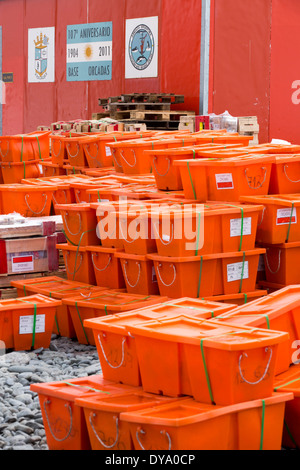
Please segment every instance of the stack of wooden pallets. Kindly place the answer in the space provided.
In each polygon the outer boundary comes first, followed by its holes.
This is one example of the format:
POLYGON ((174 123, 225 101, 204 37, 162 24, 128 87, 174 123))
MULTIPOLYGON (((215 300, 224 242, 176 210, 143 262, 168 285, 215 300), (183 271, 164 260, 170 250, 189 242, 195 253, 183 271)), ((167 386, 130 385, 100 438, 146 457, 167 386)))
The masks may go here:
POLYGON ((124 94, 117 96, 104 99, 99 98, 99 105, 103 108, 104 112, 109 114, 109 117, 118 121, 123 122, 125 126, 125 131, 127 125, 132 125, 132 123, 141 123, 146 125, 147 129, 170 130, 178 129, 181 116, 195 116, 195 111, 189 111, 175 110, 171 109, 172 105, 184 103, 184 96, 180 95, 161 93, 163 94, 145 93, 133 93, 131 94, 124 94))

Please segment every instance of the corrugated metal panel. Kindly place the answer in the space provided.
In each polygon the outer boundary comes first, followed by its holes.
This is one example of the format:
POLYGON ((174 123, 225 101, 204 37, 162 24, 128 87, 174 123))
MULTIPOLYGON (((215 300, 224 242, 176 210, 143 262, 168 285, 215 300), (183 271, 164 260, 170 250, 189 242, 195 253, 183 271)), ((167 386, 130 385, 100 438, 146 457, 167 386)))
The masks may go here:
POLYGON ((298 48, 300 37, 299 23, 300 19, 300 2, 293 0, 273 0, 272 13, 273 18, 272 25, 272 44, 271 67, 270 116, 270 138, 284 139, 296 143, 300 143, 299 128, 300 104, 300 66, 298 48))
MULTIPOLYGON (((227 110, 234 116, 258 115, 261 130, 260 134, 261 142, 269 141, 270 77, 271 43, 271 22, 272 0, 244 0, 240 1, 232 0, 215 0, 214 49, 214 75, 213 98, 213 112, 219 114, 227 110)), ((282 5, 286 4, 285 0, 281 0, 282 5)), ((283 43, 287 43, 283 35, 283 43)), ((276 93, 281 93, 279 88, 276 93)), ((298 3, 292 0, 291 3, 298 3)))
POLYGON ((3 97, 2 93, 3 91, 2 84, 1 79, 2 81, 2 26, 0 26, 0 135, 2 135, 2 126, 3 128, 2 121, 2 105, 3 97))

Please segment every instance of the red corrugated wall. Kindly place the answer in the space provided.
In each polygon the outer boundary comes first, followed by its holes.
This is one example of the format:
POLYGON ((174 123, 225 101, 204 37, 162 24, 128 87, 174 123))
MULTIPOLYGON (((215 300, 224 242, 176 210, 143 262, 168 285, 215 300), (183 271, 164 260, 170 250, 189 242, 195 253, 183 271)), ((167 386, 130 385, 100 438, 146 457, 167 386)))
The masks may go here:
POLYGON ((270 79, 271 41, 271 30, 272 0, 214 0, 214 17, 212 25, 214 30, 213 41, 211 45, 211 72, 213 73, 211 89, 212 94, 211 101, 211 110, 217 114, 222 113, 226 110, 234 116, 258 116, 260 127, 260 141, 267 142, 269 138, 270 79))
MULTIPOLYGON (((199 112, 201 24, 201 0, 109 0, 0 0, 0 24, 3 29, 3 73, 13 72, 14 82, 6 85, 6 103, 3 107, 3 134, 34 131, 38 125, 48 125, 53 121, 84 118, 89 119, 93 113, 99 111, 98 99, 130 92, 160 92, 181 94, 185 95, 185 104, 176 107, 199 112), (66 29, 68 25, 104 21, 113 21, 113 67, 112 80, 88 82, 66 82, 66 29), (138 17, 159 16, 158 78, 125 79, 125 20, 138 17), (28 28, 56 26, 55 83, 28 84, 27 75, 28 28)), ((300 13, 300 1, 293 0, 211 0, 211 42, 209 112, 221 113, 227 110, 233 115, 258 115, 260 127, 260 142, 266 142, 274 138, 287 139, 299 143, 297 120, 300 109, 300 66, 297 59, 297 47, 300 37, 299 23, 300 13)))
POLYGON ((300 19, 300 2, 296 0, 273 0, 272 43, 271 78, 270 101, 270 138, 285 139, 295 143, 300 143, 299 121, 300 115, 300 66, 299 55, 300 33, 299 23, 300 19))
POLYGON ((180 107, 198 112, 199 106, 200 49, 201 37, 201 0, 152 0, 148 2, 140 0, 3 0, 0 3, 0 24, 3 28, 3 72, 13 72, 14 82, 6 85, 6 103, 3 107, 3 134, 9 134, 33 131, 40 125, 47 125, 58 120, 81 119, 90 119, 93 112, 99 111, 98 99, 133 92, 159 92, 185 94, 185 103, 180 107), (113 64, 112 81, 77 82, 66 82, 66 27, 71 24, 113 21, 113 64), (159 27, 159 37, 158 78, 125 79, 125 20, 131 18, 140 18, 158 15, 159 27), (55 83, 28 83, 27 75, 28 47, 28 28, 55 26, 55 83))

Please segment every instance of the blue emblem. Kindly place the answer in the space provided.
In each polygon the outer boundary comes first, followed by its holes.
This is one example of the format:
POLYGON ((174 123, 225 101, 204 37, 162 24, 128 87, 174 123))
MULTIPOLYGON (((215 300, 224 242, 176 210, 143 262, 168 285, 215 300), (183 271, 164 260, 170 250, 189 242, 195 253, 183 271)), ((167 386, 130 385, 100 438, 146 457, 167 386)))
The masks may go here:
POLYGON ((132 65, 138 70, 144 70, 148 67, 151 62, 153 58, 154 52, 154 38, 152 32, 148 26, 141 24, 135 28, 130 37, 129 44, 129 54, 132 65))

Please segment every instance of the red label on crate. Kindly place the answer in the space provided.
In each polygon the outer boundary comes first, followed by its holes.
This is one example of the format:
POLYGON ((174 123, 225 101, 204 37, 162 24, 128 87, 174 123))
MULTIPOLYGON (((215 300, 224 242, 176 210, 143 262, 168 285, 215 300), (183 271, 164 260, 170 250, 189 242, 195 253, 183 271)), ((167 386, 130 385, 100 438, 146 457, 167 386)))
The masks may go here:
POLYGON ((293 214, 290 208, 286 208, 288 209, 278 209, 277 211, 277 215, 276 224, 279 225, 287 225, 291 223, 292 224, 296 224, 297 222, 296 208, 293 209, 293 214))
POLYGON ((27 256, 13 257, 12 260, 12 272, 15 273, 29 271, 33 271, 34 269, 34 262, 32 254, 31 256, 27 256))
POLYGON ((216 177, 216 181, 217 189, 234 189, 233 180, 232 174, 216 174, 215 177, 216 177))

